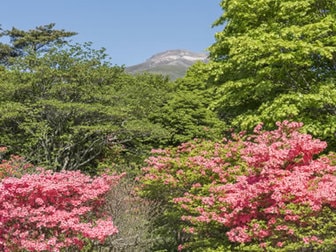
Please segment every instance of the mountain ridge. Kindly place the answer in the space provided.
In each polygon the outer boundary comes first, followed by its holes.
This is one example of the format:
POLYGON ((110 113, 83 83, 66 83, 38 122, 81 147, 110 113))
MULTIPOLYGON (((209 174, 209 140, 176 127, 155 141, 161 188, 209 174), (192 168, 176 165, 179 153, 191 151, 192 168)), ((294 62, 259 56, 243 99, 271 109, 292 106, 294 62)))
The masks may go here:
POLYGON ((198 53, 187 50, 179 49, 175 49, 171 50, 168 50, 154 54, 142 63, 127 67, 126 66, 126 71, 130 73, 140 73, 145 72, 161 74, 169 76, 172 79, 176 79, 184 76, 188 68, 192 65, 198 61, 207 61, 208 55, 205 53, 198 53))

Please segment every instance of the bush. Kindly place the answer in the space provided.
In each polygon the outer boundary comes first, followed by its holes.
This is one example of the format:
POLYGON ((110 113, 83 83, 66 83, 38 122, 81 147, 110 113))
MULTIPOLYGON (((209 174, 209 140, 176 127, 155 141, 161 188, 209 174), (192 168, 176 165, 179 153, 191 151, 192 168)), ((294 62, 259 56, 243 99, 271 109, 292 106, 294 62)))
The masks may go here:
POLYGON ((2 158, 7 155, 8 149, 7 147, 0 147, 0 181, 2 178, 9 177, 19 177, 26 173, 30 173, 34 171, 35 171, 35 167, 27 161, 26 162, 25 158, 17 155, 10 155, 8 160, 2 158))
POLYGON ((21 178, 9 177, 2 179, 0 186, 0 250, 3 251, 58 251, 63 248, 75 248, 80 249, 91 240, 96 240, 102 243, 109 236, 118 232, 111 219, 102 209, 104 202, 104 198, 111 188, 117 184, 122 175, 118 176, 111 176, 103 175, 99 177, 92 178, 77 171, 72 171, 52 172, 41 169, 39 173, 33 174, 25 174, 21 178))
POLYGON ((215 248, 224 247, 228 250, 251 251, 293 251, 303 249, 325 249, 329 251, 336 248, 336 168, 332 163, 336 155, 317 157, 327 147, 326 143, 299 132, 302 123, 277 122, 278 129, 271 131, 263 131, 261 126, 256 127, 253 135, 247 136, 239 133, 233 140, 216 143, 205 141, 194 141, 175 148, 155 151, 157 155, 148 159, 148 167, 143 169, 144 173, 140 179, 144 184, 142 190, 143 196, 164 200, 179 218, 178 226, 188 239, 178 247, 184 249, 201 250, 205 248, 215 248))

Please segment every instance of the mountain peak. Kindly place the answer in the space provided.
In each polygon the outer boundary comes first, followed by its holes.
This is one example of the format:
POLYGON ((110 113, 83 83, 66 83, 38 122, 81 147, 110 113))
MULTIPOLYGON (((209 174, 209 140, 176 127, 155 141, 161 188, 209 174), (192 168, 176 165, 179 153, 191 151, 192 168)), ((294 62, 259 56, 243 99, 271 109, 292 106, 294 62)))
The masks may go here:
POLYGON ((154 65, 161 64, 168 64, 173 65, 171 64, 181 65, 179 64, 186 65, 184 64, 189 65, 196 62, 197 61, 205 61, 207 58, 207 54, 203 53, 195 53, 190 51, 178 49, 174 50, 169 50, 162 52, 158 53, 154 55, 145 61, 147 62, 154 65))
POLYGON ((186 50, 176 49, 174 50, 169 50, 155 54, 149 58, 143 63, 128 67, 126 69, 129 73, 143 72, 160 73, 158 74, 169 75, 173 79, 175 79, 184 76, 188 68, 196 62, 199 61, 207 61, 208 55, 205 53, 197 53, 186 50))

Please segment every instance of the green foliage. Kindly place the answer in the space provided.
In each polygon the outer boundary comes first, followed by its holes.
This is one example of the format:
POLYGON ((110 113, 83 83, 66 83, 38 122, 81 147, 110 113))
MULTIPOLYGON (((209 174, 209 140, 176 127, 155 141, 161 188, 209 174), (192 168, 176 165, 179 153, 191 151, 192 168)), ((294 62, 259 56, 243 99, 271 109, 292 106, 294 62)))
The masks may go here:
MULTIPOLYGON (((156 225, 161 228, 159 235, 165 239, 165 243, 161 244, 162 248, 177 249, 178 245, 188 243, 192 251, 202 251, 206 248, 215 248, 224 244, 226 248, 230 245, 225 233, 228 230, 215 223, 199 224, 197 235, 191 235, 188 231, 190 227, 185 220, 180 219, 191 209, 186 209, 177 205, 174 200, 187 195, 196 194, 200 197, 208 194, 208 189, 216 181, 221 180, 221 174, 225 174, 225 169, 229 170, 231 179, 241 174, 244 170, 244 164, 240 159, 240 155, 239 150, 243 147, 241 141, 233 142, 229 141, 228 143, 224 141, 218 142, 198 139, 170 148, 153 150, 153 155, 147 159, 147 166, 143 168, 143 174, 139 177, 140 181, 143 185, 140 189, 140 193, 143 197, 160 202, 163 212, 156 221, 156 225), (240 164, 242 168, 238 168, 240 164)), ((196 210, 192 213, 197 215, 197 207, 202 207, 201 201, 198 205, 194 205, 196 210)))
POLYGON ((271 102, 266 102, 259 107, 257 111, 257 115, 251 112, 240 115, 236 118, 235 125, 239 125, 244 128, 251 128, 261 120, 263 120, 268 128, 271 128, 272 122, 278 119, 283 119, 290 118, 291 120, 298 119, 305 122, 303 129, 306 132, 320 137, 329 142, 333 149, 335 146, 335 141, 334 134, 336 131, 336 98, 335 85, 331 83, 320 86, 316 91, 314 91, 307 93, 294 92, 285 94, 280 94, 271 102))
POLYGON ((194 66, 189 72, 200 74, 202 79, 216 88, 216 93, 212 107, 217 111, 221 118, 230 124, 241 129, 252 129, 257 123, 263 122, 269 125, 277 121, 286 118, 305 122, 306 131, 329 141, 331 145, 336 146, 334 138, 335 98, 334 94, 336 73, 336 8, 333 0, 318 1, 314 0, 287 0, 237 1, 221 0, 221 6, 225 12, 213 25, 224 25, 224 30, 216 34, 216 41, 210 48, 210 63, 194 66))
POLYGON ((149 67, 149 69, 143 69, 145 70, 140 69, 140 70, 135 66, 127 68, 126 71, 130 72, 131 73, 149 73, 167 76, 168 77, 172 80, 175 80, 184 76, 186 72, 188 67, 187 66, 171 65, 158 65, 160 66, 149 67))
MULTIPOLYGON (((90 44, 55 47, 46 52, 36 52, 16 58, 8 69, 1 71, 0 89, 4 91, 0 95, 0 143, 10 147, 11 151, 29 158, 32 162, 58 170, 63 169, 83 169, 87 171, 95 167, 100 159, 107 158, 105 153, 112 149, 123 147, 121 155, 122 163, 135 162, 139 163, 150 149, 166 137, 166 132, 161 126, 150 121, 148 116, 164 102, 168 80, 162 77, 150 75, 145 75, 132 76, 125 73, 122 67, 112 66, 107 63, 104 50, 94 50, 90 48, 90 44)), ((106 161, 109 165, 114 161, 106 161)))
POLYGON ((207 89, 202 82, 192 77, 185 78, 180 79, 175 82, 171 90, 170 96, 166 104, 161 108, 159 112, 153 116, 153 120, 163 125, 170 133, 168 144, 171 145, 177 145, 195 138, 217 139, 221 137, 226 124, 219 120, 216 114, 208 108, 212 97, 212 93, 211 89, 207 89))
POLYGON ((28 31, 22 31, 14 28, 10 31, 4 31, 1 35, 10 36, 10 44, 3 46, 12 50, 4 59, 6 62, 0 72, 0 87, 2 91, 0 95, 0 143, 10 147, 11 152, 27 157, 31 162, 56 169, 84 169, 94 173, 96 168, 103 169, 107 166, 117 170, 124 170, 127 166, 131 171, 138 166, 148 154, 150 149, 178 144, 196 138, 207 138, 214 139, 220 137, 224 126, 213 111, 208 109, 213 93, 194 77, 184 78, 172 84, 167 77, 147 73, 132 75, 125 72, 123 67, 113 66, 109 63, 104 49, 93 50, 90 43, 71 45, 65 39, 75 34, 54 29, 54 23, 28 31))

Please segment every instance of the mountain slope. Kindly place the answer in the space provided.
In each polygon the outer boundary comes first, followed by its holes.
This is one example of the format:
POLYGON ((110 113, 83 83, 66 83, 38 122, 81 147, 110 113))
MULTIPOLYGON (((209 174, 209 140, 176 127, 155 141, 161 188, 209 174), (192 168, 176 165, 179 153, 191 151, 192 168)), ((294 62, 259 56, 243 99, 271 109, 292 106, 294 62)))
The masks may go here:
POLYGON ((203 53, 196 53, 185 50, 167 50, 169 51, 162 52, 154 55, 142 63, 132 66, 126 68, 126 71, 130 73, 138 73, 145 72, 156 73, 160 74, 167 75, 172 79, 175 79, 184 76, 188 68, 196 62, 199 61, 207 61, 207 54, 203 53))

